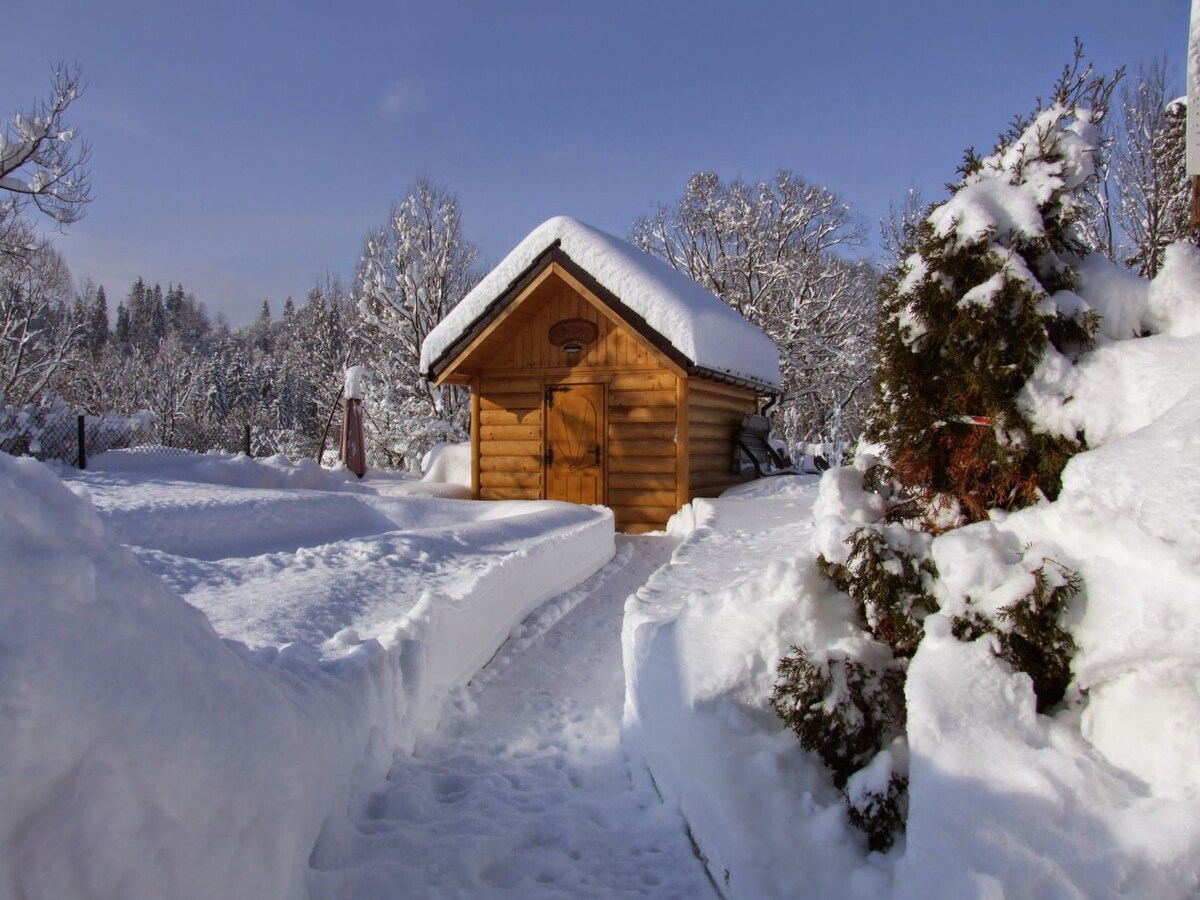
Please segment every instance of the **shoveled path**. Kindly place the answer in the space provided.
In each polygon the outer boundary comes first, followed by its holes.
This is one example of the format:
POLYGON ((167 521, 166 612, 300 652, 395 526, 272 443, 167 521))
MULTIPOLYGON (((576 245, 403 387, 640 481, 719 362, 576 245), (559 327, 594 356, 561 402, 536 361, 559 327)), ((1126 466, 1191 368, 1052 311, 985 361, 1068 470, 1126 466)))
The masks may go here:
POLYGON ((644 778, 633 780, 619 740, 624 694, 620 633, 625 599, 668 561, 677 541, 660 536, 619 536, 616 559, 584 584, 543 607, 517 629, 499 654, 445 712, 439 730, 419 745, 413 757, 398 755, 386 787, 368 799, 357 816, 326 832, 313 855, 308 887, 313 898, 447 898, 470 897, 568 898, 597 897, 711 898, 716 896, 679 815, 663 806, 644 778))

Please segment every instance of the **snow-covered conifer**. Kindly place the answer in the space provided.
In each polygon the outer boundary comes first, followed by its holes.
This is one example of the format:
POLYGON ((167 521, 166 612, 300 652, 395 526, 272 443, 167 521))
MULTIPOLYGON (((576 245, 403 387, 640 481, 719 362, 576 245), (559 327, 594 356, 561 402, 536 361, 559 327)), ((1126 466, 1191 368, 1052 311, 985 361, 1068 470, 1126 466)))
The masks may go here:
POLYGON ((1105 113, 1113 82, 1094 75, 1078 56, 1058 83, 1052 103, 1031 117, 1018 119, 987 158, 967 153, 952 195, 915 228, 915 244, 901 266, 885 275, 878 338, 877 396, 868 432, 887 448, 899 479, 929 502, 930 521, 947 509, 979 521, 993 508, 1012 509, 1058 493, 1060 470, 1081 445, 1072 439, 1036 432, 1018 407, 1017 398, 1049 346, 1068 354, 1088 344, 1095 323, 1086 306, 1074 292, 1073 264, 1087 251, 1074 226, 1083 206, 1079 191, 1093 174, 1093 158, 1098 149, 1097 123, 1105 113))

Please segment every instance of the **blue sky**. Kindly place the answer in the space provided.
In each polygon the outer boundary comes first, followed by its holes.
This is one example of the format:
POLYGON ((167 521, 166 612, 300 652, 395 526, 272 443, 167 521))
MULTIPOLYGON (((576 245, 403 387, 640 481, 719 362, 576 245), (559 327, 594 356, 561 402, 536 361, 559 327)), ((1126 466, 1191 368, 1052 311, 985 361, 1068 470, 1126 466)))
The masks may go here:
POLYGON ((835 190, 872 226, 911 185, 936 200, 968 144, 985 150, 1013 116, 1047 94, 1077 35, 1102 70, 1166 56, 1182 76, 1190 4, 1185 0, 1007 0, 1003 2, 603 2, 311 2, 25 1, 4 16, 6 39, 0 57, 0 115, 8 116, 46 93, 51 62, 79 62, 89 86, 70 116, 92 145, 93 201, 84 220, 56 239, 76 277, 104 283, 113 309, 138 274, 153 282, 180 281, 213 311, 241 325, 268 299, 276 313, 289 294, 299 302, 316 279, 330 272, 350 282, 364 239, 418 176, 428 176, 459 194, 466 235, 493 264, 544 218, 565 213, 622 236, 635 218, 679 196, 689 175, 701 169, 756 181, 783 167, 835 190))

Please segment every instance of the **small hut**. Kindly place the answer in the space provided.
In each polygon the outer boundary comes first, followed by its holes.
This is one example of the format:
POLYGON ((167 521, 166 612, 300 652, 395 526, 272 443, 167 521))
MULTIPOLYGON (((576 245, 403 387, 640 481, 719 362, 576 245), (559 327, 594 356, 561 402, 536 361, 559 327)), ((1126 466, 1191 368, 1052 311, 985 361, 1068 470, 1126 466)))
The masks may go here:
POLYGON ((618 530, 633 532, 661 529, 673 513, 696 496, 713 496, 748 477, 735 469, 734 437, 745 414, 757 412, 761 400, 779 392, 778 350, 766 335, 714 295, 661 261, 624 242, 567 217, 558 217, 536 228, 427 336, 422 349, 422 372, 431 382, 469 386, 472 396, 472 496, 478 499, 552 499, 611 507, 618 530))

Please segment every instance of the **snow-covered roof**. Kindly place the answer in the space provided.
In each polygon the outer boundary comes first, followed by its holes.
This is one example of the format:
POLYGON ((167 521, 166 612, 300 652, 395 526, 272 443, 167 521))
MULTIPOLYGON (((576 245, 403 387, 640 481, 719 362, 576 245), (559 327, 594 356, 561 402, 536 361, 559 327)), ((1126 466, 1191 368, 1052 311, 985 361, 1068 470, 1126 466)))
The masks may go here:
POLYGON ((497 312, 496 303, 549 249, 556 247, 635 314, 702 373, 722 376, 776 389, 780 388, 779 353, 772 339, 712 293, 665 263, 624 241, 571 218, 562 216, 550 219, 535 229, 447 315, 425 340, 422 347, 421 370, 429 374, 481 322, 497 312))

